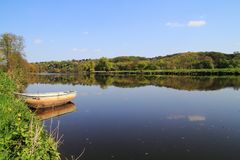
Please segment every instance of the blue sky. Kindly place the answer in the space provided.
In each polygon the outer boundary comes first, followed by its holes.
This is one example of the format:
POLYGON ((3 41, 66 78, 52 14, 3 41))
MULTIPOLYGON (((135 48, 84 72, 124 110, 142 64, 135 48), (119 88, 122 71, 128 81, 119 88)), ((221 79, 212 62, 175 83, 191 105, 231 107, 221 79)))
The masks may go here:
POLYGON ((133 0, 40 0, 36 1, 30 0, 1 0, 0 7, 0 33, 9 32, 21 35, 25 38, 25 51, 26 57, 30 62, 71 59, 78 59, 121 56, 132 55, 151 57, 187 51, 219 51, 229 53, 240 50, 240 1, 236 0, 133 0))

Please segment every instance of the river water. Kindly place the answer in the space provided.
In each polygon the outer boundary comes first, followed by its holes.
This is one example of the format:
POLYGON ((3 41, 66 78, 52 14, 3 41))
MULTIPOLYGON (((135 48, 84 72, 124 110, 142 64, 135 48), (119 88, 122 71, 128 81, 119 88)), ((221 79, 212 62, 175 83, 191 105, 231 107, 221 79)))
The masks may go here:
POLYGON ((62 115, 52 114, 42 115, 43 118, 50 118, 43 121, 47 129, 55 127, 59 122, 59 135, 63 136, 62 143, 59 148, 62 159, 76 157, 84 151, 80 160, 158 160, 181 160, 239 160, 240 156, 240 77, 195 77, 127 75, 129 76, 113 75, 41 75, 37 76, 32 76, 29 80, 26 91, 31 92, 50 92, 57 91, 76 90, 78 94, 71 105, 63 106, 59 110, 62 115))

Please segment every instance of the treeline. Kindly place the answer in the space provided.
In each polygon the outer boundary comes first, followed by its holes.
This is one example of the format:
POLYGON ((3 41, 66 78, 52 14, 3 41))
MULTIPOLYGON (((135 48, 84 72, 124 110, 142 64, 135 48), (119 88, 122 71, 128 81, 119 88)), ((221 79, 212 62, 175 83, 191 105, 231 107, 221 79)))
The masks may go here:
POLYGON ((42 124, 42 123, 28 107, 22 99, 18 99, 14 93, 23 90, 26 85, 28 77, 27 78, 27 73, 31 71, 31 67, 32 65, 28 63, 24 56, 24 42, 23 37, 13 34, 9 33, 5 33, 0 36, 0 116, 0 159, 50 159, 56 160, 60 159, 60 154, 57 150, 58 144, 55 140, 52 134, 51 135, 47 133, 42 124))
POLYGON ((60 61, 40 62, 32 63, 32 71, 36 72, 61 73, 77 73, 84 72, 107 71, 144 71, 169 70, 192 69, 211 69, 234 68, 240 68, 240 52, 235 52, 232 54, 226 54, 218 52, 184 52, 186 53, 181 53, 170 55, 151 58, 140 57, 132 56, 125 56, 113 58, 108 59, 104 57, 99 59, 70 60, 68 61, 60 61))

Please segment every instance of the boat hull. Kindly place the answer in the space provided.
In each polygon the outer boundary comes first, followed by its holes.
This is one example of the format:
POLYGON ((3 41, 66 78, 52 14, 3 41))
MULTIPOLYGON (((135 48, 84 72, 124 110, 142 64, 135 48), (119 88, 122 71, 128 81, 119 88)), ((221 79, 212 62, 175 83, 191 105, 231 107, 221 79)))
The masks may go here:
POLYGON ((27 94, 29 95, 25 94, 20 95, 25 101, 29 106, 29 107, 36 108, 45 108, 57 106, 65 104, 73 100, 76 96, 76 92, 58 92, 60 93, 49 94, 51 93, 45 94, 27 94))

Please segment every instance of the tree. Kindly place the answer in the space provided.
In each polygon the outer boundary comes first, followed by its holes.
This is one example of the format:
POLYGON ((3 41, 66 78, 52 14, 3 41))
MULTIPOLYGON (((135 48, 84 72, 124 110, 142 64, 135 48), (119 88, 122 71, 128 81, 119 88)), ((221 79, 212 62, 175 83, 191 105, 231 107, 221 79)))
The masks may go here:
POLYGON ((7 62, 7 68, 9 68, 9 56, 12 54, 21 54, 19 55, 24 56, 23 52, 24 46, 24 42, 23 37, 15 35, 16 34, 6 33, 5 33, 0 36, 0 49, 5 57, 5 58, 7 62))
POLYGON ((141 61, 137 63, 137 69, 142 71, 143 70, 144 70, 147 65, 148 64, 144 61, 141 61))
POLYGON ((101 58, 100 58, 96 66, 96 70, 101 71, 110 71, 112 67, 112 63, 110 62, 109 61, 107 58, 103 57, 101 58))
POLYGON ((150 70, 155 70, 159 69, 159 66, 157 64, 152 62, 153 63, 148 63, 148 64, 145 69, 150 70))
POLYGON ((90 63, 89 66, 89 72, 94 72, 95 70, 95 63, 92 61, 88 62, 90 63))

